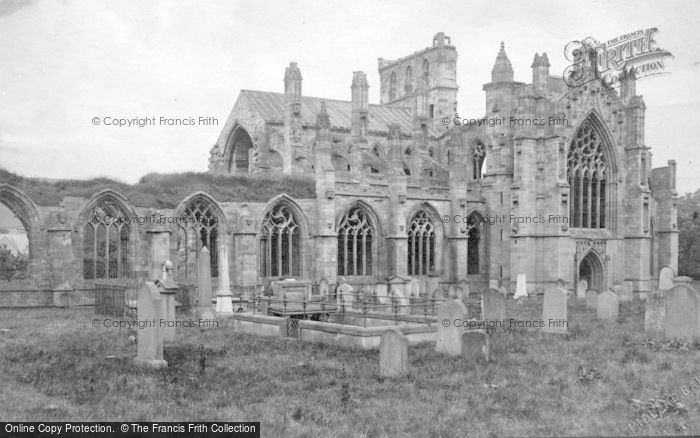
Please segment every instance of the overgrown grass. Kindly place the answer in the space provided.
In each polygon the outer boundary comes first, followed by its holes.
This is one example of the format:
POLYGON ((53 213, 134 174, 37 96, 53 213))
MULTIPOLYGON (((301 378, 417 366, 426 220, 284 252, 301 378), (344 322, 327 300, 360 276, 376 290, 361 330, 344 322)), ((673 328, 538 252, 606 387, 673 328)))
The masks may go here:
MULTIPOLYGON (((0 339, 0 382, 5 396, 0 397, 0 418, 6 421, 63 421, 67 420, 112 421, 262 421, 262 436, 415 437, 562 435, 630 435, 627 425, 641 414, 632 400, 645 400, 676 392, 687 410, 661 416, 635 432, 640 435, 700 434, 700 388, 684 396, 680 390, 700 378, 698 346, 660 350, 651 347, 643 330, 643 303, 622 303, 623 323, 597 322, 593 312, 572 300, 569 307, 569 335, 548 335, 532 329, 502 330, 492 333, 492 357, 489 362, 447 357, 434 352, 431 344, 409 348, 410 374, 397 380, 380 378, 377 353, 238 334, 225 323, 214 329, 179 329, 177 344, 164 350, 169 366, 166 370, 150 370, 133 364, 136 346, 129 343, 127 330, 91 328, 92 310, 0 310, 0 339)), ((509 316, 523 320, 540 319, 541 299, 533 298, 523 306, 508 302, 509 316)))
POLYGON ((63 180, 47 180, 39 178, 24 177, 0 168, 0 183, 8 183, 23 191, 38 205, 56 205, 66 196, 89 198, 101 190, 109 188, 117 191, 126 196, 133 206, 159 208, 174 208, 187 196, 197 191, 204 191, 220 202, 245 201, 254 202, 264 202, 283 192, 295 198, 313 198, 315 194, 315 184, 312 177, 300 175, 296 176, 279 174, 271 175, 225 176, 194 172, 162 174, 148 174, 135 184, 129 184, 107 178, 97 178, 86 180, 67 179, 63 180))

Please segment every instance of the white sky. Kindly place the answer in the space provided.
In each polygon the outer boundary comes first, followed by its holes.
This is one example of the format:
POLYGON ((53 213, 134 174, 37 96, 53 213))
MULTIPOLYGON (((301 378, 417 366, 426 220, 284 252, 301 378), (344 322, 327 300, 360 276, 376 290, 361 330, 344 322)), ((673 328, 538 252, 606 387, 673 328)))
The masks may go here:
POLYGON ((700 2, 681 1, 534 1, 397 1, 383 2, 359 0, 329 2, 296 0, 292 2, 250 1, 96 1, 0 0, 0 166, 24 175, 57 178, 84 178, 104 175, 133 183, 148 172, 205 171, 210 150, 241 88, 282 92, 284 67, 295 60, 302 70, 304 95, 349 99, 352 71, 362 70, 369 74, 370 102, 378 102, 377 57, 398 58, 431 45, 433 34, 443 30, 458 49, 459 116, 481 116, 484 112, 483 84, 487 81, 502 39, 518 80, 531 83, 531 64, 535 52, 547 52, 553 75, 561 75, 567 64, 562 50, 569 41, 590 36, 602 41, 640 29, 658 27, 656 42, 676 56, 667 66, 671 74, 638 80, 637 89, 646 101, 646 144, 652 147, 654 167, 663 166, 670 158, 678 161, 678 187, 680 194, 700 188, 700 149, 694 133, 699 123, 700 83, 700 32, 698 28, 700 2), (92 117, 218 117, 219 126, 123 128, 91 125, 92 117))

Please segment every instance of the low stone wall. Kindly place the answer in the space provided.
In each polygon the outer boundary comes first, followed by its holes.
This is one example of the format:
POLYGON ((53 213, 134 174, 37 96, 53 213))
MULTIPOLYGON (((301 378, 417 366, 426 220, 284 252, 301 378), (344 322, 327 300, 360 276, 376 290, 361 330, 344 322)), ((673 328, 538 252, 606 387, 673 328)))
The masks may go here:
POLYGON ((300 320, 298 326, 299 340, 305 342, 313 342, 355 348, 368 349, 379 348, 382 334, 390 328, 396 328, 405 336, 410 346, 426 342, 434 342, 437 325, 417 324, 409 324, 393 325, 387 321, 384 326, 364 327, 306 320, 300 320))
POLYGON ((395 315, 391 313, 368 313, 365 315, 360 312, 347 312, 343 315, 334 316, 335 320, 330 322, 338 324, 342 324, 363 327, 376 327, 395 326, 415 324, 433 324, 437 323, 437 317, 430 315, 426 317, 422 315, 415 315, 399 314, 395 315))
POLYGON ((251 334, 261 336, 280 337, 282 332, 286 334, 286 318, 270 316, 258 314, 234 313, 231 317, 234 330, 238 332, 251 334))
POLYGON ((32 290, 0 290, 0 308, 25 307, 46 307, 54 305, 53 294, 53 290, 40 290, 34 289, 32 290))

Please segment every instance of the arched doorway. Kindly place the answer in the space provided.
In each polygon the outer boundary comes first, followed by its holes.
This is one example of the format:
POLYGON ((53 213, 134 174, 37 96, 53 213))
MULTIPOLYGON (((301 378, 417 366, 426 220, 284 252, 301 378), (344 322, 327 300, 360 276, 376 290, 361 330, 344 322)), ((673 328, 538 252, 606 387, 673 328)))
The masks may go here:
POLYGON ((586 280, 589 288, 600 292, 604 291, 604 270, 603 265, 599 257, 592 250, 580 261, 578 269, 578 281, 586 280))
POLYGON ((229 155, 228 158, 228 172, 235 174, 244 174, 249 172, 249 152, 253 145, 250 137, 246 130, 239 125, 235 130, 229 141, 229 145, 227 149, 229 155))

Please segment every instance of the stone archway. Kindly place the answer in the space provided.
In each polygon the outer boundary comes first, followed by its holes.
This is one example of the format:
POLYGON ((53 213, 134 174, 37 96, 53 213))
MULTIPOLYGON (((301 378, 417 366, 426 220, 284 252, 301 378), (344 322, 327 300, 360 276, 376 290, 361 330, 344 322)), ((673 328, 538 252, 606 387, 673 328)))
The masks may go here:
POLYGON ((589 251, 581 260, 578 267, 578 281, 586 280, 589 288, 601 292, 605 290, 605 271, 604 266, 601 260, 595 252, 589 251))
POLYGON ((39 271, 39 261, 43 256, 43 252, 40 254, 39 236, 41 219, 37 207, 33 202, 25 193, 18 189, 7 184, 0 184, 0 201, 19 221, 27 234, 27 255, 28 263, 26 269, 26 274, 27 278, 36 283, 40 283, 42 279, 38 277, 39 271))
POLYGON ((245 174, 249 172, 249 152, 253 147, 253 143, 251 138, 247 131, 241 126, 239 126, 234 129, 232 136, 230 138, 226 148, 227 158, 227 171, 233 175, 245 174))

